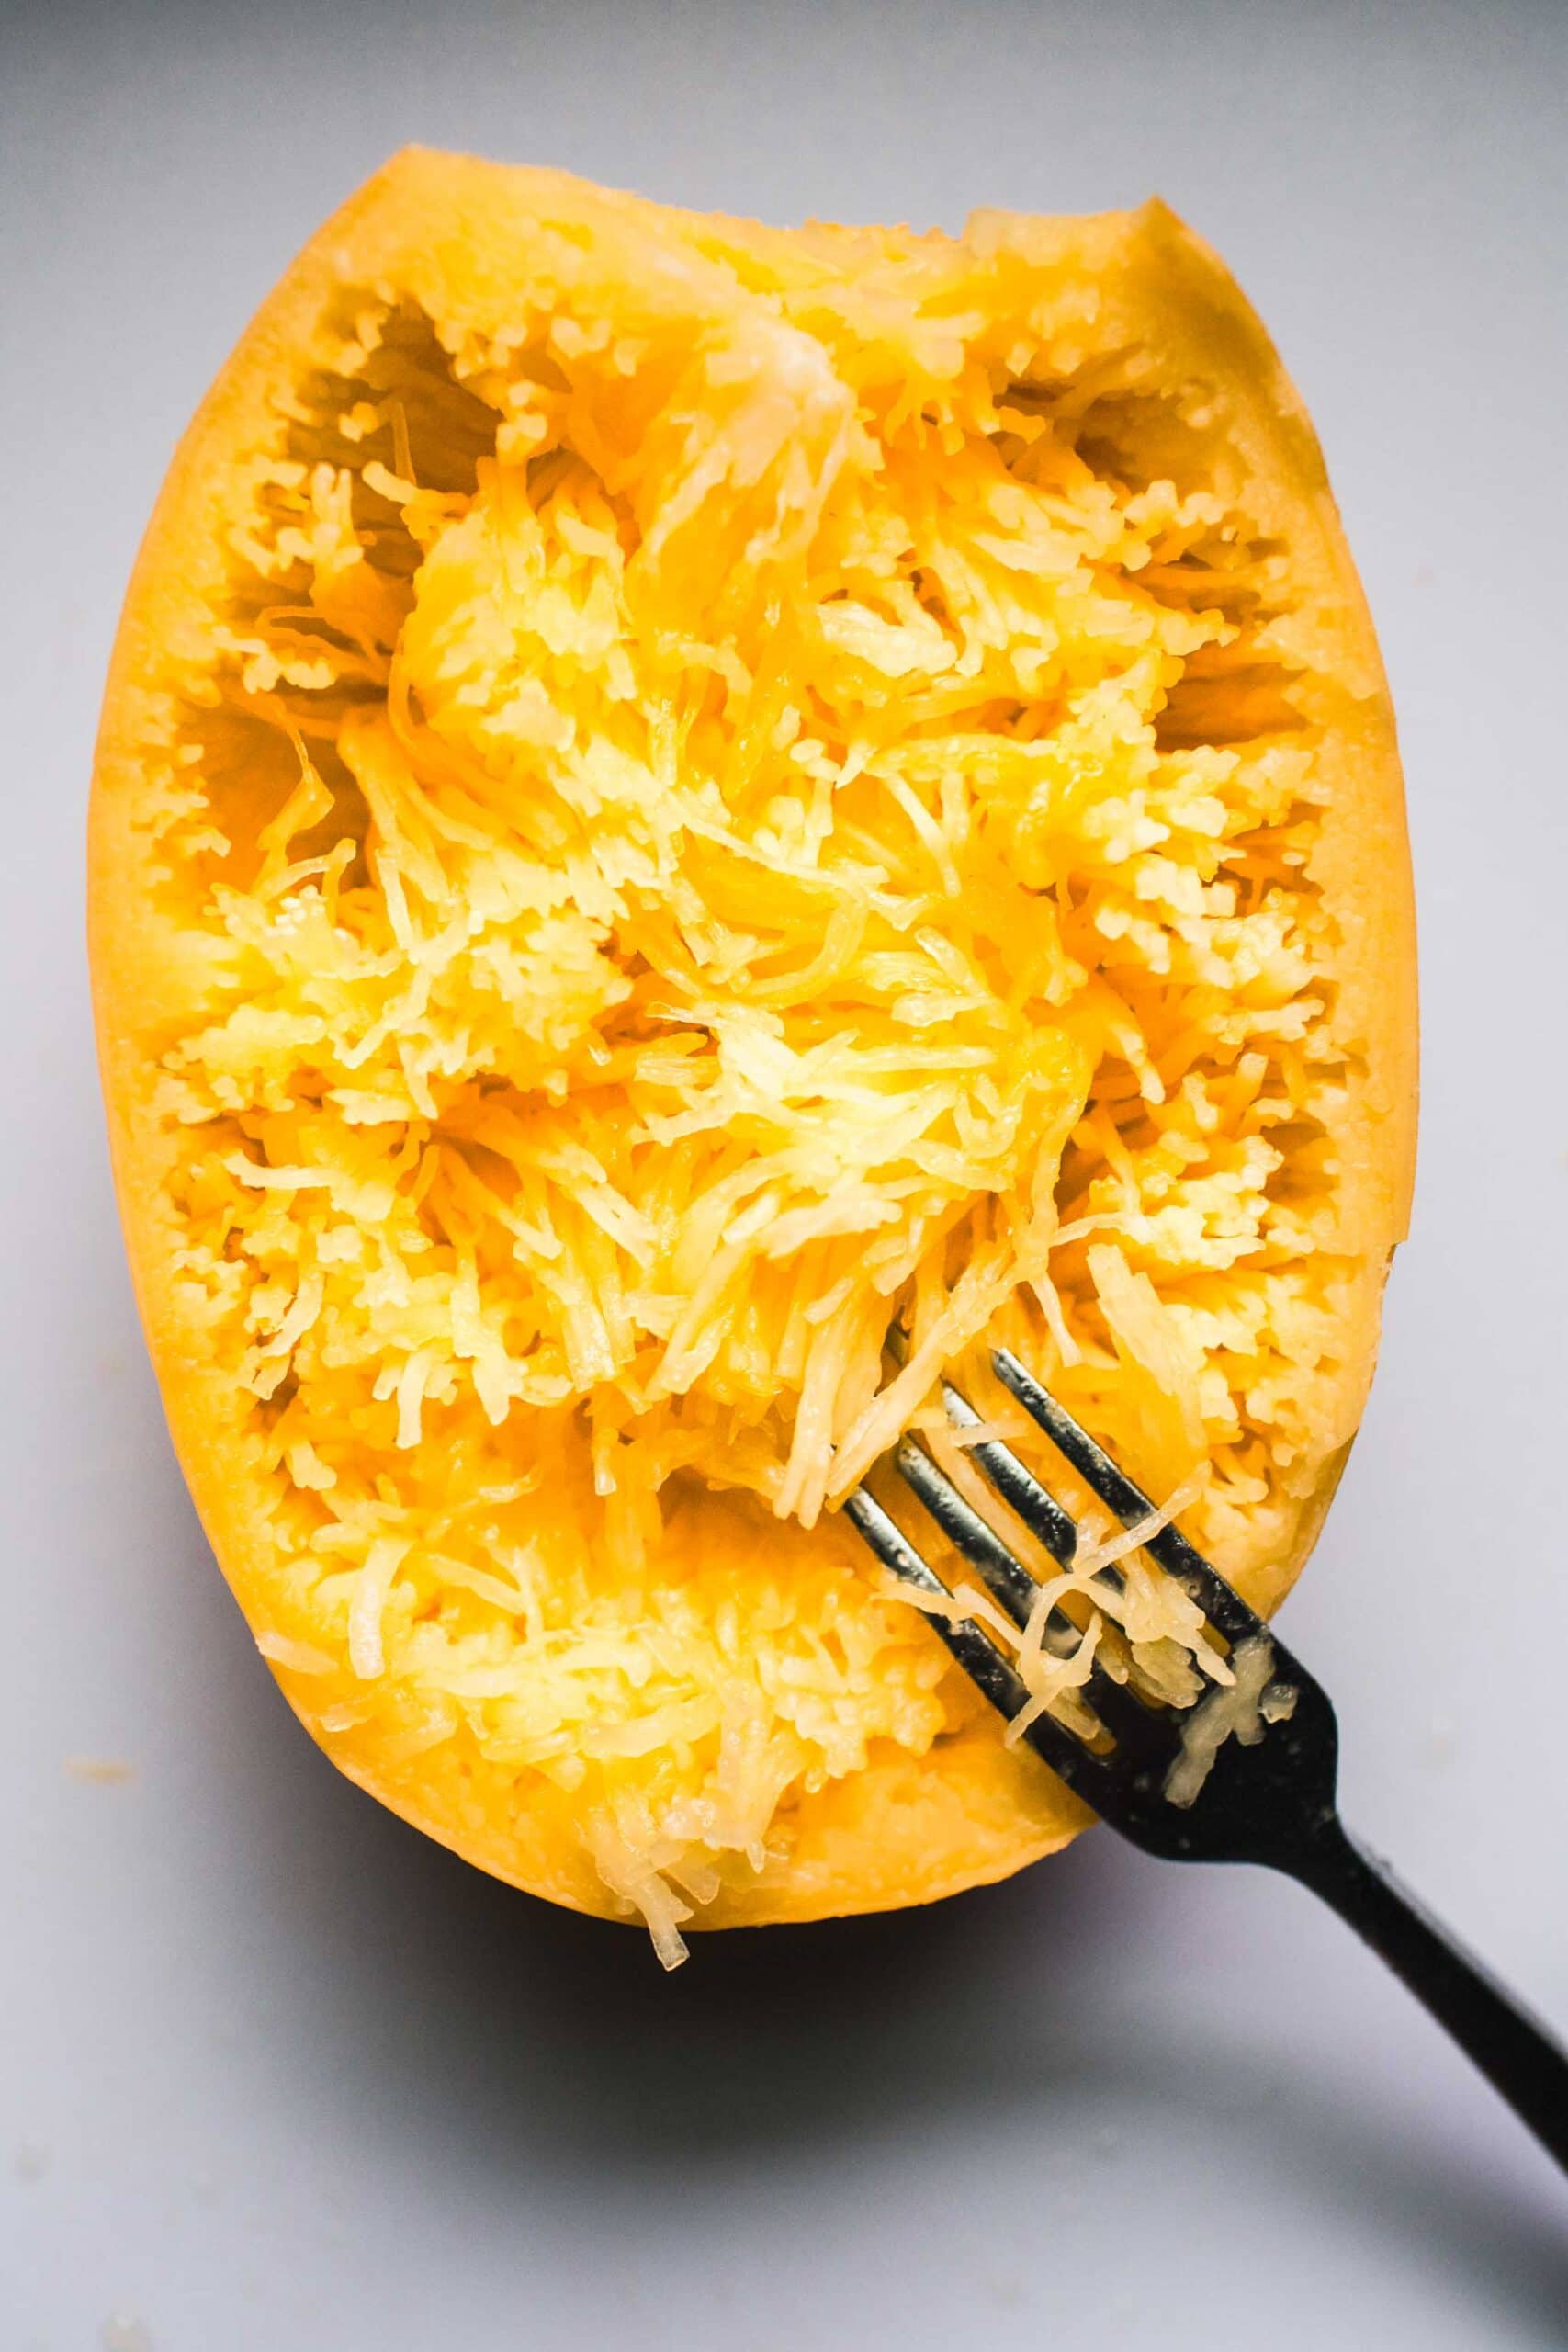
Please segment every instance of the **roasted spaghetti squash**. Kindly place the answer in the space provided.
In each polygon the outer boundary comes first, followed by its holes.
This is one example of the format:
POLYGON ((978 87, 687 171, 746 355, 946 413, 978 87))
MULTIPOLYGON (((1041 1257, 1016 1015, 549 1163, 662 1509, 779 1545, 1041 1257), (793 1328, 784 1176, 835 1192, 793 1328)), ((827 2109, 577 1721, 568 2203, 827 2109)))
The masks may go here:
MULTIPOLYGON (((295 1712, 349 1776, 484 1869, 563 1904, 648 1920, 667 1960, 681 1929, 905 1905, 998 1876, 1063 1843, 1087 1816, 958 1677, 921 1614, 882 1586, 835 1509, 954 1365, 1011 1431, 976 1343, 1005 1336, 1264 1609, 1279 1600, 1310 1544, 1364 1401, 1387 1262, 1406 1213, 1414 1124, 1413 924, 1393 730, 1376 648, 1307 417, 1224 267, 1163 208, 1076 220, 978 214, 961 236, 700 218, 540 171, 409 152, 325 226, 264 306, 182 443, 134 576, 107 694, 92 813, 92 944, 105 1088, 130 1256, 176 1446, 220 1561, 295 1712)), ((1174 1697, 1189 1667, 1176 1598, 1144 1573, 1112 1636, 1174 1697)))

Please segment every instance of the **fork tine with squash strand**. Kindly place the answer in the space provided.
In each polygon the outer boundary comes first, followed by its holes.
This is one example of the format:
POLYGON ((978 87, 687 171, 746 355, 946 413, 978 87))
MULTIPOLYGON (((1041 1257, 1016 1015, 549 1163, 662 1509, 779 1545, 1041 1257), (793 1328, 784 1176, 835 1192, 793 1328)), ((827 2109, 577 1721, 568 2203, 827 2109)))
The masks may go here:
MULTIPOLYGON (((1154 1514, 1156 1506, 1008 1349, 997 1349, 991 1360, 996 1376, 1044 1431, 1068 1463, 1126 1528, 1154 1514)), ((1229 1639, 1242 1639, 1261 1631, 1261 1622, 1236 1593, 1172 1524, 1151 1537, 1143 1548, 1186 1589, 1213 1625, 1229 1639)))
MULTIPOLYGON (((907 1438, 895 1452, 894 1466, 959 1552, 976 1569, 988 1590, 1021 1631, 1028 1624, 1039 1589, 1028 1568, 1016 1558, 923 1449, 907 1438)), ((1118 1684, 1103 1667, 1096 1664, 1082 1691, 1101 1724, 1122 1746, 1147 1750, 1159 1729, 1136 1696, 1118 1684)), ((1059 1656, 1070 1655, 1081 1632, 1060 1609, 1049 1612, 1043 1627, 1044 1645, 1059 1656)))
MULTIPOLYGON (((997 1710, 1010 1721, 1029 1704, 1031 1695, 1024 1682, 981 1626, 967 1618, 950 1619, 937 1612, 931 1617, 932 1629, 997 1710)), ((940 1600, 951 1599, 950 1591, 900 1532, 893 1519, 863 1487, 847 1497, 843 1510, 885 1566, 908 1583, 940 1600)), ((1111 1799, 1110 1779, 1102 1761, 1053 1718, 1041 1716, 1024 1736, 1066 1783, 1099 1811, 1111 1799)))
MULTIPOLYGON (((1387 1870, 1346 1832, 1337 1809, 1337 1728, 1333 1706, 1320 1685, 1173 1523, 1141 1546, 1197 1602, 1216 1642, 1194 1653, 1208 1685, 1190 1710, 1144 1700, 1098 1656, 1075 1700, 1097 1720, 1093 1736, 1047 1707, 1020 1735, 1061 1779, 1130 1841, 1167 1860, 1255 1862, 1290 1874, 1326 1901, 1398 1973, 1568 2171, 1568 2052, 1401 1889, 1387 1870), (1224 1732, 1225 1677, 1246 1670, 1266 1703, 1236 1717, 1234 1738, 1224 1732)), ((905 1436, 888 1465, 1016 1628, 1028 1625, 1041 1589, 1030 1568, 913 1436, 905 1436)), ((1154 1515, 1153 1502, 1010 1351, 993 1351, 992 1370, 1089 1489, 1130 1530, 1154 1515)), ((1000 1499, 1063 1566, 1073 1560, 1078 1531, 1066 1510, 1001 1439, 979 1438, 965 1450, 1000 1499)), ((956 1604, 952 1614, 931 1613, 932 1628, 998 1713, 1014 1719, 1032 1702, 1025 1681, 997 1639, 956 1604)), ((931 1601, 952 1602, 953 1592, 876 1498, 862 1486, 846 1498, 844 1512, 886 1568, 931 1601)), ((942 1383, 942 1402, 960 1435, 981 1426, 981 1415, 950 1382, 942 1383)), ((1064 1657, 1081 1636, 1065 1611, 1055 1610, 1043 1624, 1044 1646, 1064 1657)))

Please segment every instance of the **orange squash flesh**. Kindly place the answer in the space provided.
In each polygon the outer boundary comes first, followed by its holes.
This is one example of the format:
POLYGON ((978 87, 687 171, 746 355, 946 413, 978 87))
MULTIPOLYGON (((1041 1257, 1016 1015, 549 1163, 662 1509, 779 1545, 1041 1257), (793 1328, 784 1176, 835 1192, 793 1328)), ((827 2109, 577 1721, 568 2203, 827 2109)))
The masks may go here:
MULTIPOLYGON (((1414 939, 1397 751, 1378 652, 1307 418, 1259 324, 1219 261, 1161 207, 1077 220, 979 214, 961 237, 814 226, 794 232, 677 212, 547 173, 410 151, 324 226, 258 313, 180 446, 132 581, 107 695, 91 820, 91 944, 105 1092, 130 1257, 177 1450, 217 1555, 293 1708, 342 1770, 410 1820, 502 1879, 583 1910, 647 1918, 671 1960, 680 1929, 899 1906, 999 1877, 1066 1841, 1088 1816, 961 1681, 920 1614, 881 1587, 835 1509, 952 1366, 1072 1503, 1085 1500, 985 1379, 986 1344, 1014 1344, 1152 1491, 1191 1494, 1183 1522, 1259 1607, 1275 1606, 1309 1549, 1365 1400, 1387 1261, 1407 1215, 1415 1121, 1414 939), (902 1373, 881 1348, 895 1316, 911 1334, 902 1373)), ((1180 1628, 1151 1577, 1134 1663, 1179 1694, 1180 1628)))

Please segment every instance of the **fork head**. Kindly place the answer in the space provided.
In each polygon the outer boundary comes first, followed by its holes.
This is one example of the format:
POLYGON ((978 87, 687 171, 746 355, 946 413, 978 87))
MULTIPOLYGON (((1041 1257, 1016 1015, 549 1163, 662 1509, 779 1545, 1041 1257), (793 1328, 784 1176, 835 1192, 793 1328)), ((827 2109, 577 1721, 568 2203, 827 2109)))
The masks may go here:
MULTIPOLYGON (((1192 1651, 1203 1687, 1190 1706, 1175 1706, 1142 1693, 1125 1660, 1097 1653, 1069 1707, 1039 1709, 1008 1650, 963 1605, 887 1510, 863 1487, 847 1498, 844 1511, 885 1566, 924 1600, 939 1635, 991 1702, 1009 1719, 1030 1718, 1021 1736, 1075 1792, 1132 1842, 1167 1860, 1253 1860, 1290 1869, 1336 1821, 1337 1726, 1328 1696, 1228 1583, 1008 1350, 994 1351, 991 1363, 998 1379, 1124 1529, 1150 1526, 1141 1548, 1196 1602, 1204 1624, 1192 1651)), ((906 1436, 890 1458, 897 1476, 1021 1634, 1033 1613, 1041 1587, 1031 1569, 914 1436, 906 1436)), ((1078 1533, 1071 1517, 1006 1442, 989 1436, 971 1444, 968 1455, 1008 1510, 1065 1566, 1071 1566, 1078 1533)), ((1084 1636, 1059 1606, 1044 1618, 1043 1648, 1066 1657, 1084 1636)), ((957 1431, 973 1430, 980 1416, 949 1383, 942 1398, 957 1431)), ((1116 1590, 1121 1572, 1108 1566, 1077 1588, 1089 1600, 1116 1590)))

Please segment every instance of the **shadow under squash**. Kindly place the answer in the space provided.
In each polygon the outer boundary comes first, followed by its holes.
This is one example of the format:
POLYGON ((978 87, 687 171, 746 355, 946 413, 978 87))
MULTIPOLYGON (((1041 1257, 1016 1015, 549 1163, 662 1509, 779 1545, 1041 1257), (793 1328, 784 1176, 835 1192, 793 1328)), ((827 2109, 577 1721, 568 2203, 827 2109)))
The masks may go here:
MULTIPOLYGON (((1419 2109, 1349 2102, 1291 2049, 1288 2018, 1266 2039, 1254 2013, 1240 2019, 1235 2047, 1221 2046, 1210 2022, 1173 2030, 1170 2006, 1144 2020, 1110 1957, 1179 1924, 1177 1881, 1103 1834, 1087 1837, 1045 1869, 914 1912, 694 1938, 687 1965, 666 1976, 642 1931, 565 1913, 492 1881, 397 1820, 342 1779, 288 1719, 209 1566, 203 1601, 187 1584, 181 1639, 209 1644, 231 1850, 250 1857, 249 1901, 301 1954, 281 2064, 327 2069, 333 2100, 364 2111, 367 2132, 394 2132, 534 2197, 544 2184, 701 2196, 728 2168, 852 2155, 916 2133, 950 2134, 956 2152, 990 2120, 1014 2151, 1037 2119, 1040 2177, 1063 2186, 1100 2117, 1113 2118, 1128 2147, 1218 2149, 1222 2174, 1271 2174, 1288 2194, 1356 2226, 1372 2217, 1396 2262, 1445 2271, 1492 2307, 1568 2344, 1568 2230, 1554 2201, 1519 2196, 1519 2174, 1421 2133, 1419 2109)), ((1130 2231, 1144 2196, 1180 2197, 1181 2181, 1152 2165, 1118 2181, 1130 2231)), ((1219 2216, 1197 2214, 1209 2255, 1224 2250, 1219 2216)))

